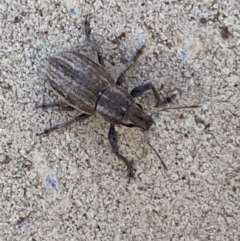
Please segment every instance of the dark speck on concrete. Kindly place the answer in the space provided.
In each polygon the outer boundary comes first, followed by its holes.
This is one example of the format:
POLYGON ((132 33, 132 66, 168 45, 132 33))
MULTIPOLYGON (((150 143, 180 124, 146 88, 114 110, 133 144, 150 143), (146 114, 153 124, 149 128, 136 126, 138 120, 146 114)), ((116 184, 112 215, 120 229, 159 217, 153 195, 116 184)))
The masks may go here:
POLYGON ((69 9, 71 10, 70 11, 72 15, 76 15, 76 11, 74 7, 73 7, 69 9))
POLYGON ((182 60, 186 58, 188 54, 188 51, 186 50, 183 50, 179 51, 179 56, 182 60))
POLYGON ((52 188, 56 188, 57 185, 57 181, 54 177, 49 175, 48 177, 47 175, 46 181, 48 186, 51 186, 52 188))

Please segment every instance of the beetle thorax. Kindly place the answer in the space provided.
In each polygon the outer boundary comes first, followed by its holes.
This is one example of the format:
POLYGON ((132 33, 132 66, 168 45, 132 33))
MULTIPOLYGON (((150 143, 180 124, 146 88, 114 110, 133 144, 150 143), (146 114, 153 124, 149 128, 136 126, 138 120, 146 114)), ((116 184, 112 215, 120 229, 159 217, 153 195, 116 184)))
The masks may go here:
POLYGON ((97 103, 96 112, 100 114, 107 121, 113 124, 118 124, 127 126, 131 127, 135 126, 146 130, 153 124, 152 118, 146 114, 144 112, 134 101, 130 94, 121 87, 116 85, 113 85, 105 90, 101 95, 97 103))

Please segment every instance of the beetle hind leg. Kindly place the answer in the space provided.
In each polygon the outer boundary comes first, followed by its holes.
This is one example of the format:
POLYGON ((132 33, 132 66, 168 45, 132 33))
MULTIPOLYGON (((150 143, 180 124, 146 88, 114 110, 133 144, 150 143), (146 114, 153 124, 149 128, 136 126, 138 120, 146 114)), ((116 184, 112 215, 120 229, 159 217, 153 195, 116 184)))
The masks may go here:
POLYGON ((75 117, 69 121, 64 122, 59 124, 57 124, 49 128, 46 128, 43 132, 39 133, 37 133, 37 136, 44 135, 44 134, 48 134, 56 130, 69 126, 75 122, 78 122, 82 121, 87 118, 91 116, 91 115, 86 114, 82 114, 80 115, 79 115, 75 117))
POLYGON ((101 53, 100 49, 97 44, 94 38, 90 38, 91 29, 90 26, 89 15, 87 15, 84 22, 85 28, 85 33, 87 38, 89 42, 97 53, 99 64, 100 64, 105 67, 104 60, 103 61, 102 51, 101 53))
POLYGON ((117 134, 115 128, 113 124, 110 124, 110 129, 108 135, 109 142, 111 146, 113 153, 116 154, 117 157, 124 162, 127 167, 127 175, 129 178, 129 182, 131 177, 132 178, 134 175, 133 163, 132 161, 128 161, 124 156, 119 153, 118 142, 117 134))
POLYGON ((64 105, 57 103, 54 102, 46 104, 44 103, 40 105, 36 105, 36 109, 39 108, 45 109, 57 107, 59 111, 60 110, 67 111, 72 111, 76 110, 74 108, 70 106, 64 105))

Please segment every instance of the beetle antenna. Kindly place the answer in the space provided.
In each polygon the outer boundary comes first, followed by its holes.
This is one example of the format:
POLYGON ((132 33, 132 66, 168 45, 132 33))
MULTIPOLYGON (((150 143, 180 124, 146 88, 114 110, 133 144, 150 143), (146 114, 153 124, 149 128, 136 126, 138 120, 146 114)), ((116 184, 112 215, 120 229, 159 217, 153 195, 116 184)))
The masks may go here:
POLYGON ((146 137, 146 133, 144 131, 144 135, 146 139, 147 143, 152 150, 153 150, 160 160, 162 165, 167 172, 168 169, 166 165, 163 160, 159 154, 152 145, 151 145, 149 140, 147 136, 146 137))
POLYGON ((198 108, 202 106, 200 105, 193 105, 191 106, 184 106, 180 107, 182 106, 178 107, 167 107, 160 110, 161 111, 167 111, 173 109, 181 109, 194 108, 198 108))

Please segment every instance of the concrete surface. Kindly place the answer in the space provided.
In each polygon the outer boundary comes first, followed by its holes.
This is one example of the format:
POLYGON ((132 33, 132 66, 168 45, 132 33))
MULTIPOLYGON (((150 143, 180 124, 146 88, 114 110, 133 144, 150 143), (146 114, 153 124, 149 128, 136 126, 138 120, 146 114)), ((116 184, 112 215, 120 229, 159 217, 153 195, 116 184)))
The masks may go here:
POLYGON ((0 76, 0 133, 1 137, 0 154, 0 239, 5 241, 20 240, 36 241, 45 240, 175 240, 240 240, 240 161, 240 120, 239 116, 240 94, 240 2, 235 0, 215 1, 211 0, 197 1, 164 1, 160 0, 146 1, 69 1, 52 1, 2 0, 0 6, 1 27, 0 76), (155 125, 146 134, 152 145, 165 161, 169 171, 164 171, 158 158, 148 145, 142 131, 134 128, 117 127, 121 152, 130 160, 135 160, 136 177, 128 185, 125 166, 111 153, 107 138, 109 124, 98 116, 45 136, 35 135, 51 125, 70 119, 78 113, 60 112, 53 109, 44 110, 34 108, 39 104, 54 101, 55 97, 48 88, 44 76, 44 71, 48 57, 59 51, 77 49, 96 59, 94 52, 87 42, 83 30, 83 24, 86 13, 91 15, 91 34, 101 46, 108 71, 116 78, 137 50, 145 43, 144 53, 127 75, 124 85, 129 90, 138 84, 151 80, 159 91, 177 93, 176 97, 167 107, 201 104, 201 108, 164 111, 154 108, 154 99, 150 92, 137 100, 149 114, 153 114, 155 125))

